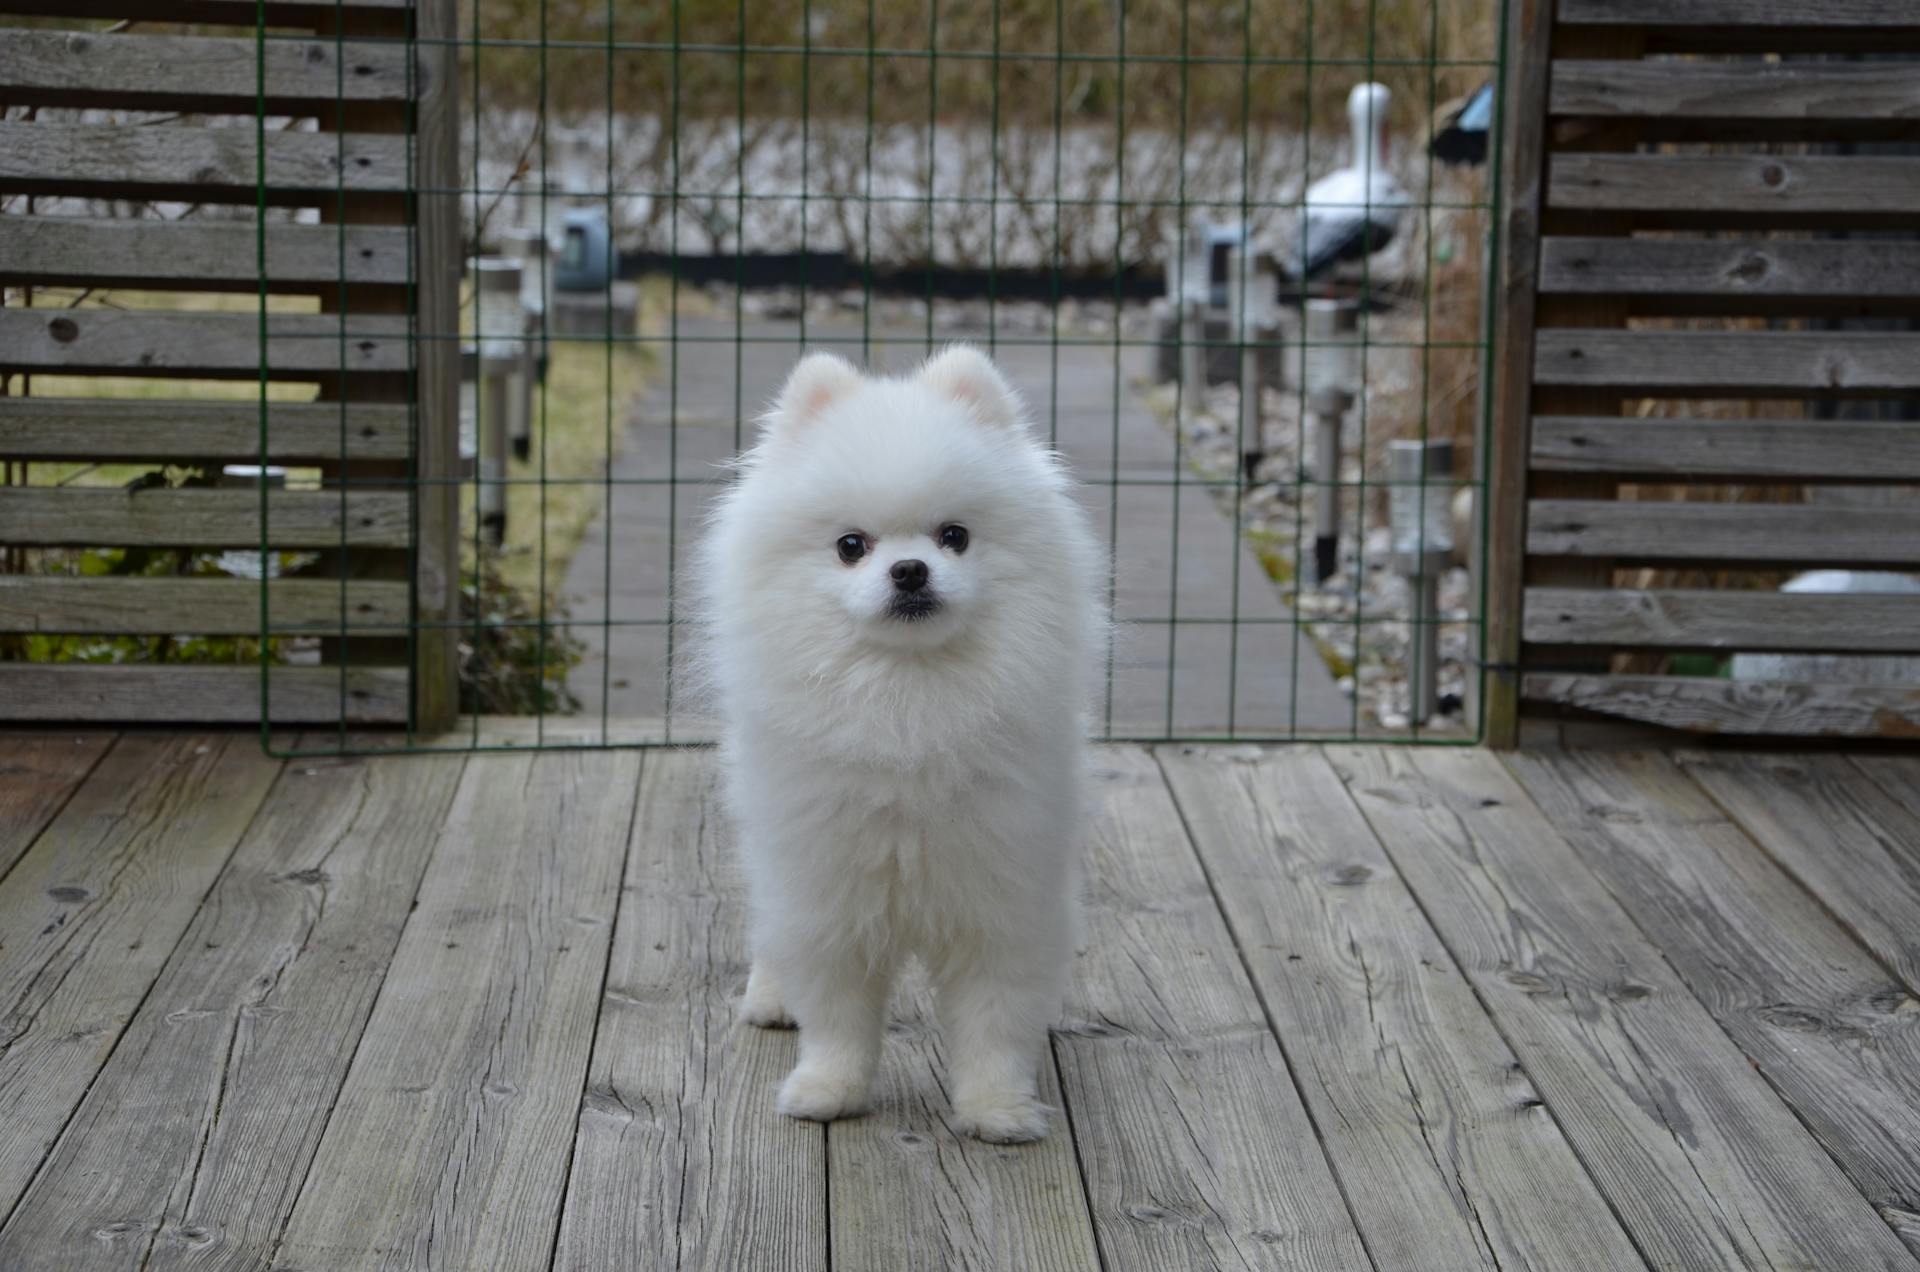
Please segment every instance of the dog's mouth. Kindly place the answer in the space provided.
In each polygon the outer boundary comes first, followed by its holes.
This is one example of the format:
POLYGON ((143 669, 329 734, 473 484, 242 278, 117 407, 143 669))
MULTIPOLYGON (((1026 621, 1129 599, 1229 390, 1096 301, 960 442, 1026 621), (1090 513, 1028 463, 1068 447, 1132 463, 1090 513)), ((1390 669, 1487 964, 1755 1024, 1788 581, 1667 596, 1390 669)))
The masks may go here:
POLYGON ((922 592, 899 595, 892 599, 887 610, 888 617, 903 622, 918 622, 931 618, 944 608, 944 604, 938 597, 922 592))

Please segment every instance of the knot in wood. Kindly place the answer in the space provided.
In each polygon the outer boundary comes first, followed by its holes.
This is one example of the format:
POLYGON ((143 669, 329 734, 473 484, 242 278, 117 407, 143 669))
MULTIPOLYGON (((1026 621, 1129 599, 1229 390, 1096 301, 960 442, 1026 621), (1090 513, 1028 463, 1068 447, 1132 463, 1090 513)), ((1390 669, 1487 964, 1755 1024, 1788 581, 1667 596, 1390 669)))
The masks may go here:
POLYGON ((48 332, 53 340, 60 343, 70 343, 78 338, 79 330, 77 323, 73 319, 63 317, 54 319, 48 323, 48 332))

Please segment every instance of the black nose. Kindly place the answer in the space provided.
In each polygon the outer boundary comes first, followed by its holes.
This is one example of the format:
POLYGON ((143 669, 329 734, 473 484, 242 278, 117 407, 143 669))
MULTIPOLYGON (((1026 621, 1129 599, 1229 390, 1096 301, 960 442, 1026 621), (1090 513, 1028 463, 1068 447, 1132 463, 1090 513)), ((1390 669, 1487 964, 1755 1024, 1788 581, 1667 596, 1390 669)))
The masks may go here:
POLYGON ((916 559, 907 559, 895 562, 890 569, 890 575, 899 591, 909 593, 918 591, 926 585, 929 575, 928 567, 923 561, 916 559))

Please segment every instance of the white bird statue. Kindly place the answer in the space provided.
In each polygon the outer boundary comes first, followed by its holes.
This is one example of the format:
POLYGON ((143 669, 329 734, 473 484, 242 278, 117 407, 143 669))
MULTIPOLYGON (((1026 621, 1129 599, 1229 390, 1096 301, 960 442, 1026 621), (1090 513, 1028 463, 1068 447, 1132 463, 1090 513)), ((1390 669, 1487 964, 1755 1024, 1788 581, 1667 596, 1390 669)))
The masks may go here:
POLYGON ((1303 219, 1291 251, 1286 253, 1295 281, 1306 282, 1343 261, 1359 260, 1384 248, 1394 235, 1411 198, 1387 168, 1389 153, 1387 118, 1392 94, 1383 84, 1369 82, 1357 85, 1350 94, 1347 107, 1352 133, 1352 153, 1349 165, 1323 176, 1306 190, 1303 219))

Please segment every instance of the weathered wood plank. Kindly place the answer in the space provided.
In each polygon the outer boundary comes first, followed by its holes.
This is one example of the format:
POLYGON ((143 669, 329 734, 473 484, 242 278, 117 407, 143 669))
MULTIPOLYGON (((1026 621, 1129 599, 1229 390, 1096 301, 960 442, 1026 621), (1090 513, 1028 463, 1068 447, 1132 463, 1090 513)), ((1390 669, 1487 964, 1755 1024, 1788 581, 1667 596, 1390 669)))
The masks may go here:
POLYGON ((460 777, 464 756, 369 760, 302 760, 289 768, 267 799, 46 1165, 0 1234, 0 1266, 146 1269, 266 1265, 344 1078, 460 777))
MULTIPOLYGON (((0 190, 34 192, 69 190, 82 194, 98 187, 154 187, 148 198, 175 191, 200 202, 254 202, 259 174, 253 127, 149 126, 0 122, 0 190)), ((266 184, 279 192, 404 192, 408 186, 408 139, 401 135, 274 132, 266 136, 266 184)))
POLYGON ((1631 477, 1703 480, 1749 478, 1787 483, 1838 481, 1883 483, 1920 482, 1920 432, 1907 423, 1852 420, 1626 419, 1540 416, 1532 422, 1532 464, 1537 470, 1561 472, 1599 472, 1631 477))
POLYGON ((91 1083, 261 803, 281 766, 263 755, 257 737, 238 735, 122 737, 0 885, 0 1016, 7 1044, 0 1048, 0 1212, 11 1211, 91 1083))
POLYGON ((405 285, 411 277, 409 231, 402 226, 266 224, 266 268, 258 266, 258 226, 247 222, 130 220, 52 217, 9 217, 0 219, 0 279, 8 283, 73 284, 257 292, 263 277, 271 292, 313 291, 346 283, 405 285))
POLYGON ((250 112, 256 109, 262 77, 270 115, 342 101, 399 101, 408 98, 407 45, 272 37, 259 44, 251 38, 13 30, 0 47, 0 91, 12 102, 51 106, 108 106, 119 109, 180 109, 183 105, 208 110, 222 105, 250 112))
MULTIPOLYGON (((35 632, 197 634, 257 634, 263 629, 261 582, 234 578, 80 578, 0 575, 0 631, 35 632)), ((405 581, 316 579, 278 579, 267 584, 265 624, 270 633, 366 634, 404 632, 409 619, 410 591, 405 581)))
MULTIPOLYGON (((126 460, 176 460, 183 456, 257 462, 261 454, 261 405, 256 401, 214 401, 0 397, 0 454, 12 459, 126 460)), ((410 408, 404 405, 349 402, 307 403, 269 402, 266 407, 266 458, 270 461, 406 460, 411 452, 410 408)))
MULTIPOLYGON (((249 490, 188 487, 139 489, 15 487, 0 489, 0 540, 17 544, 58 545, 173 546, 259 548, 262 542, 260 494, 249 490)), ((406 493, 397 491, 353 491, 346 495, 344 525, 339 491, 269 491, 266 514, 268 544, 283 548, 403 547, 410 541, 410 512, 406 493)))
POLYGON ((735 873, 712 755, 664 751, 648 755, 642 773, 622 895, 560 1224, 555 1268, 592 1272, 616 1266, 698 1269, 826 1269, 827 1189, 823 1127, 778 1116, 771 1095, 795 1059, 794 1033, 767 1033, 735 1023, 733 1000, 749 966, 744 888, 735 873))
POLYGON ((1529 504, 1528 552, 1543 555, 1600 556, 1632 559, 1908 566, 1920 563, 1920 509, 1791 504, 1576 500, 1534 500, 1529 504))
POLYGON ((640 773, 638 753, 557 752, 535 757, 477 757, 470 760, 400 945, 274 1260, 276 1268, 393 1266, 545 1268, 549 1265, 582 1095, 640 773))
MULTIPOLYGON (((0 719, 41 721, 255 723, 261 719, 261 671, 254 665, 103 665, 0 662, 0 719)), ((345 671, 329 666, 272 667, 268 674, 268 715, 273 724, 394 724, 407 720, 409 676, 405 667, 352 666, 345 671)))
POLYGON ((1843 121, 1920 119, 1920 81, 1902 64, 1869 63, 1670 60, 1636 61, 1567 58, 1553 62, 1549 110, 1556 115, 1650 118, 1843 121))
MULTIPOLYGON (((1659 754, 1573 751, 1509 757, 1507 763, 1543 811, 1659 946, 1692 991, 1795 1109, 1842 1169, 1884 1217, 1920 1211, 1920 1078, 1920 1027, 1915 1026, 1916 997, 1894 979, 1667 759, 1659 754)), ((1920 1232, 1908 1245, 1920 1253, 1920 1232)))
POLYGON ((1789 870, 1914 991, 1920 991, 1920 817, 1841 756, 1792 756, 1686 753, 1678 757, 1686 771, 1777 860, 1789 870))
POLYGON ((1724 26, 1771 28, 1829 27, 1852 28, 1906 28, 1915 25, 1915 16, 1908 0, 1689 0, 1683 5, 1666 0, 1559 0, 1558 21, 1570 25, 1680 26, 1685 27, 1724 26))
POLYGON ((1858 652, 1920 652, 1920 595, 1817 595, 1734 589, 1608 590, 1539 587, 1527 589, 1525 600, 1525 639, 1536 644, 1597 645, 1736 651, 1858 652))
POLYGON ((1920 389, 1920 336, 1902 332, 1848 332, 1614 330, 1566 328, 1537 332, 1535 372, 1537 384, 1619 389, 1623 396, 1644 397, 1664 394, 1710 394, 1724 397, 1799 396, 1822 391, 1905 392, 1920 389))
POLYGON ((5 876, 50 820, 60 811, 114 741, 111 733, 0 732, 0 879, 5 876))
POLYGON ((1454 749, 1335 748, 1331 756, 1392 859, 1490 1010, 1586 1166, 1652 1267, 1908 1269, 1920 1267, 1613 899, 1491 754, 1454 749))
POLYGON ((1094 793, 1102 803, 1089 842, 1086 942, 1062 1029, 1053 1042, 1102 1256, 1114 1268, 1252 1267, 1349 1269, 1366 1266, 1365 1254, 1270 1029, 1154 760, 1139 748, 1113 748, 1100 752, 1094 793))
POLYGON ((1541 242, 1539 285, 1543 293, 1624 294, 1641 300, 1652 296, 1771 300, 1786 298, 1909 299, 1920 297, 1920 243, 1893 241, 1819 241, 1748 239, 1625 238, 1555 236, 1541 242))
POLYGON ((1599 675, 1535 672, 1523 676, 1523 695, 1528 699, 1693 732, 1756 736, 1913 738, 1920 735, 1920 688, 1891 685, 1802 684, 1659 675, 1599 675))
POLYGON ((258 314, 133 311, 101 308, 0 311, 0 365, 11 371, 210 377, 259 376, 263 359, 275 377, 406 372, 412 364, 407 318, 395 315, 268 314, 264 351, 258 314))
POLYGON ((1556 209, 1670 212, 1905 214, 1920 202, 1920 159, 1895 156, 1590 154, 1562 152, 1549 156, 1548 203, 1556 209))
POLYGON ((1254 764, 1215 749, 1162 747, 1158 754, 1218 897, 1288 1055, 1376 1268, 1643 1268, 1643 1263, 1567 1144, 1556 1124, 1322 754, 1309 748, 1273 751, 1254 764))

